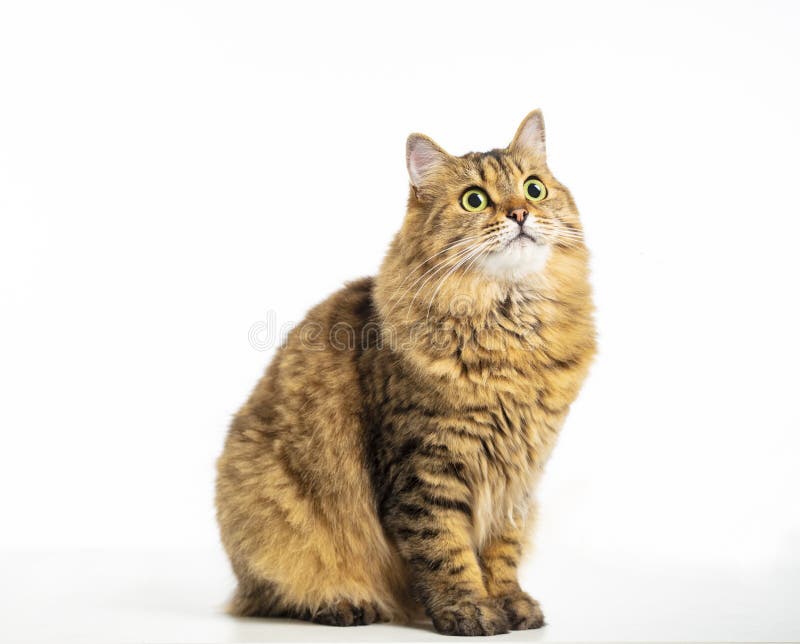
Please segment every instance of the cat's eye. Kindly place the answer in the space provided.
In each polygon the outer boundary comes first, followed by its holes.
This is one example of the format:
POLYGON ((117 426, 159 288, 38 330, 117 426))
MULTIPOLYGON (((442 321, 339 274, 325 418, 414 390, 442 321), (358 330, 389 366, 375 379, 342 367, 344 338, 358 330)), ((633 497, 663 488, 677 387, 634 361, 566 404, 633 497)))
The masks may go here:
POLYGON ((470 212, 479 212, 485 209, 489 203, 488 195, 482 190, 478 188, 471 188, 464 193, 461 198, 461 204, 464 209, 470 212))
POLYGON ((528 200, 533 202, 540 201, 545 198, 547 194, 547 190, 543 182, 534 177, 529 177, 523 185, 523 189, 525 196, 528 200))

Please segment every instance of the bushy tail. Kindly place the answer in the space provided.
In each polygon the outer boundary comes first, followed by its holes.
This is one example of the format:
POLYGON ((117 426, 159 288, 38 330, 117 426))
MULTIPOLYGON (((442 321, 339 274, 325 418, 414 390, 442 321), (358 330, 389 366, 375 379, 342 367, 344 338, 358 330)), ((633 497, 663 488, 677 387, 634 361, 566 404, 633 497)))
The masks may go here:
POLYGON ((289 613, 274 584, 267 582, 240 582, 228 607, 228 612, 234 616, 249 617, 288 617, 289 613))

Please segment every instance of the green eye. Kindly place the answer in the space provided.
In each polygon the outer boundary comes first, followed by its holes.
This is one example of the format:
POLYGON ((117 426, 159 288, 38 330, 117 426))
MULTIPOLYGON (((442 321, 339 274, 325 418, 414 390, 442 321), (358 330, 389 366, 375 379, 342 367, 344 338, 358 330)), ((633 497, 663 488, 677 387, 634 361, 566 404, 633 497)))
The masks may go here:
POLYGON ((544 184, 538 179, 531 177, 524 182, 523 189, 524 193, 527 199, 533 202, 540 201, 545 198, 547 194, 547 190, 544 184))
POLYGON ((462 195, 461 204, 466 211, 473 212, 478 212, 483 210, 488 206, 489 200, 487 195, 483 190, 476 188, 471 188, 462 195))

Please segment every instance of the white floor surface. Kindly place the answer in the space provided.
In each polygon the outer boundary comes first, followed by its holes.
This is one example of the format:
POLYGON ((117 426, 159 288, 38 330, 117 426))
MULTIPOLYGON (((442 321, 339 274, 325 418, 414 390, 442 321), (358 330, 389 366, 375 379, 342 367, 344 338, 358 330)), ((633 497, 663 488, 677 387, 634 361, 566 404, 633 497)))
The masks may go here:
MULTIPOLYGON (((338 642, 387 641, 393 642, 450 641, 427 628, 384 625, 343 628, 328 627, 287 620, 233 619, 221 610, 234 581, 221 552, 163 552, 75 551, 71 552, 0 552, 0 642, 14 644, 49 642, 99 644, 131 643, 272 642, 322 641, 338 642)), ((566 555, 542 560, 538 558, 524 569, 527 589, 541 601, 548 623, 544 629, 499 636, 495 640, 548 642, 557 641, 800 641, 800 568, 766 571, 743 571, 678 568, 652 569, 617 561, 597 563, 566 555)))

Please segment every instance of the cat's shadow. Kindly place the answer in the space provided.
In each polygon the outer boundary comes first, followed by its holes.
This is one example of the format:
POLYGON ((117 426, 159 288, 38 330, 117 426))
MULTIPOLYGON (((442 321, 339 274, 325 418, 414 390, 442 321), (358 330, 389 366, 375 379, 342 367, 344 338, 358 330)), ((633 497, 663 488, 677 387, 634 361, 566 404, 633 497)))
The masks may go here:
MULTIPOLYGON (((420 621, 407 624, 392 624, 380 623, 363 626, 343 627, 327 626, 289 618, 255 618, 229 617, 232 627, 230 642, 254 642, 258 641, 283 642, 410 642, 453 641, 452 637, 437 633, 429 621, 420 621)), ((494 637, 506 639, 516 639, 528 641, 540 641, 546 638, 544 628, 533 631, 518 631, 494 637)))
POLYGON ((392 624, 380 623, 363 626, 342 627, 330 626, 289 618, 228 617, 232 627, 230 642, 241 642, 267 641, 306 642, 363 642, 378 641, 401 642, 435 641, 444 637, 436 632, 430 622, 423 621, 407 624, 392 624))

